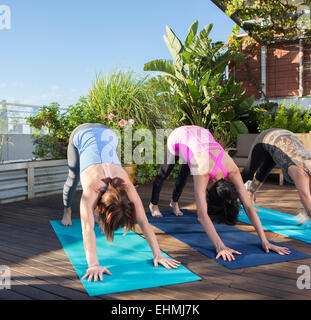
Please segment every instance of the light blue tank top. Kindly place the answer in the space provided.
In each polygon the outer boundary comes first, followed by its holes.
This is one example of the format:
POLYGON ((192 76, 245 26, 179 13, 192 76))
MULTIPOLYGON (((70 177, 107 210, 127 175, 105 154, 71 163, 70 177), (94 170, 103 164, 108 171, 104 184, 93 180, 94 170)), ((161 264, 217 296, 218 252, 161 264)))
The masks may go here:
POLYGON ((121 167, 121 164, 116 151, 118 144, 118 138, 116 134, 112 129, 103 127, 95 127, 91 128, 87 128, 78 132, 74 135, 73 142, 75 146, 78 150, 80 158, 80 173, 88 167, 94 164, 106 163, 107 164, 115 164, 121 167))

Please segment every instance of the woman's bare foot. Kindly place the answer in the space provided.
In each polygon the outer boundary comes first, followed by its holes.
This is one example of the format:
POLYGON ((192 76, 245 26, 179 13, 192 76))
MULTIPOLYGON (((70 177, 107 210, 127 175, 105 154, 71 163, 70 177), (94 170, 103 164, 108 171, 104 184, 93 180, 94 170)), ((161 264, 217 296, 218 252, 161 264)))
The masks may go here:
POLYGON ((153 217, 159 217, 159 218, 163 217, 163 216, 160 211, 158 205, 153 205, 151 202, 149 205, 149 208, 153 217))
POLYGON ((170 207, 173 209, 173 213, 177 216, 183 216, 183 214, 179 208, 178 202, 171 201, 170 203, 170 207))
POLYGON ((71 213, 71 208, 64 208, 64 214, 62 219, 61 224, 65 226, 72 226, 71 213))

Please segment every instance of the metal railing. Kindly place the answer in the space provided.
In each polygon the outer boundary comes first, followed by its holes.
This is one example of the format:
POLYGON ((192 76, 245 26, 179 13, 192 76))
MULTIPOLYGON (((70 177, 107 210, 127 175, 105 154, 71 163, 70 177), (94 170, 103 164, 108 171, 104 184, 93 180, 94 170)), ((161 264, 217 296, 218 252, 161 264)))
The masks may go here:
MULTIPOLYGON (((26 121, 27 117, 36 115, 38 111, 41 106, 15 103, 10 103, 3 99, 0 103, 0 134, 31 134, 35 132, 35 129, 29 126, 26 121)), ((61 111, 65 111, 67 109, 59 107, 61 111)))

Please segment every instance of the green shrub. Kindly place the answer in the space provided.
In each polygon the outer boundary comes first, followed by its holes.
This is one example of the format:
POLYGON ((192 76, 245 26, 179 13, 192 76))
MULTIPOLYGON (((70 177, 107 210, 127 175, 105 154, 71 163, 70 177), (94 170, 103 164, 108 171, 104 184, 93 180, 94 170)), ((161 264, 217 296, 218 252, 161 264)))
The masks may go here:
MULTIPOLYGON (((121 139, 121 162, 124 163, 124 136, 123 132, 126 127, 120 126, 120 121, 125 120, 126 126, 129 126, 129 120, 134 123, 131 126, 134 134, 135 130, 146 129, 146 127, 137 123, 134 119, 122 119, 116 115, 112 114, 107 115, 105 114, 100 117, 96 117, 92 118, 89 113, 86 113, 83 107, 84 100, 82 98, 77 105, 70 106, 65 114, 61 114, 58 104, 54 103, 48 106, 44 106, 40 108, 38 114, 35 116, 29 117, 27 121, 29 125, 36 129, 37 132, 33 135, 35 150, 33 153, 37 159, 65 159, 67 156, 67 147, 71 133, 78 125, 85 123, 101 123, 119 131, 121 139), (43 127, 47 131, 47 135, 42 133, 43 127)), ((154 160, 154 163, 150 164, 145 163, 138 165, 138 172, 139 182, 142 183, 151 179, 157 172, 159 165, 158 166, 154 160)), ((147 141, 148 145, 152 144, 155 161, 156 151, 155 134, 153 134, 154 141, 147 141)), ((133 141, 133 150, 145 140, 142 141, 133 141)))
POLYGON ((232 74, 227 81, 225 75, 228 65, 239 62, 244 56, 221 41, 213 42, 210 36, 213 25, 209 24, 198 32, 198 21, 196 21, 190 26, 188 34, 183 43, 169 27, 166 27, 167 34, 164 37, 165 42, 171 54, 173 60, 159 59, 148 62, 144 66, 144 71, 151 71, 160 72, 157 78, 161 77, 167 83, 167 87, 162 91, 165 93, 174 93, 178 99, 178 103, 175 106, 179 112, 180 120, 179 124, 196 125, 207 128, 214 134, 222 133, 227 138, 234 140, 239 133, 248 133, 248 128, 245 123, 248 119, 248 114, 252 107, 254 101, 253 97, 248 98, 242 88, 242 83, 235 81, 232 74))
POLYGON ((163 114, 159 109, 156 99, 157 91, 152 86, 148 85, 148 76, 142 77, 130 71, 118 71, 105 76, 101 73, 97 75, 87 95, 87 103, 85 107, 88 113, 99 122, 102 115, 112 113, 121 118, 125 119, 134 118, 137 124, 142 125, 148 128, 155 128, 160 125, 163 114))
POLYGON ((301 109, 303 107, 299 106, 298 107, 292 102, 286 109, 285 100, 280 107, 273 112, 269 113, 265 113, 258 116, 258 131, 261 132, 267 129, 272 128, 277 128, 286 129, 292 132, 297 133, 308 133, 311 129, 311 115, 309 110, 302 112, 301 109))
POLYGON ((49 106, 45 105, 40 108, 38 112, 35 116, 31 116, 27 118, 27 123, 32 127, 36 129, 36 133, 33 135, 33 139, 35 150, 33 153, 36 158, 45 159, 62 159, 66 157, 67 147, 68 142, 69 138, 64 135, 64 131, 66 127, 66 116, 61 113, 58 103, 51 103, 49 106), (46 132, 44 135, 42 132, 43 128, 45 128, 46 132))

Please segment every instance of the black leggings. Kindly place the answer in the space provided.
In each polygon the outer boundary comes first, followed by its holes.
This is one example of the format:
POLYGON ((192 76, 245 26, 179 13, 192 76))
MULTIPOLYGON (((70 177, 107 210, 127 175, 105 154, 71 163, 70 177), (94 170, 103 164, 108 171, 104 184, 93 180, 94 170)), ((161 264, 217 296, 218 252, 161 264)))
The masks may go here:
MULTIPOLYGON (((164 180, 168 177, 177 163, 180 157, 169 154, 169 159, 172 160, 173 156, 175 161, 167 161, 167 152, 165 152, 165 162, 160 168, 155 178, 153 185, 151 201, 152 205, 158 205, 159 199, 160 194, 164 180)), ((172 199, 174 202, 178 202, 188 178, 190 171, 188 164, 180 164, 179 174, 175 182, 175 183, 172 195, 172 199)))
POLYGON ((244 183, 249 180, 253 180, 255 172, 256 173, 255 178, 260 182, 264 182, 269 175, 271 171, 276 165, 276 164, 271 156, 265 148, 263 143, 261 142, 262 137, 258 137, 254 143, 251 149, 248 157, 248 161, 246 166, 243 170, 241 174, 244 183))

